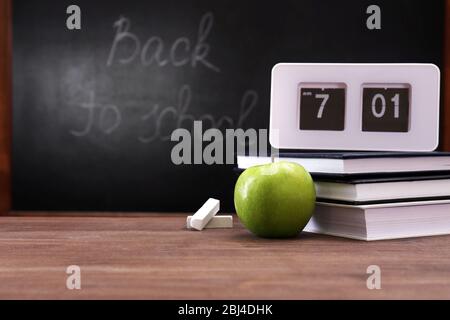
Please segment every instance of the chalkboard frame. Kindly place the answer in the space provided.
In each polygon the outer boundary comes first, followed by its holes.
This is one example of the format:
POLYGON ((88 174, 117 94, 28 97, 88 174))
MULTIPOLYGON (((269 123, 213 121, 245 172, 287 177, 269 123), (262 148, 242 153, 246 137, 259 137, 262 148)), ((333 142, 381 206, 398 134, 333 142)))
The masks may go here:
MULTIPOLYGON (((13 9, 12 0, 0 0, 0 216, 11 215, 18 214, 11 211, 12 207, 11 195, 12 193, 11 182, 12 128, 12 26, 12 11, 13 9)), ((450 151, 450 0, 445 0, 445 12, 444 49, 444 70, 442 70, 442 76, 443 100, 441 116, 440 150, 446 151, 450 151)), ((87 216, 84 212, 82 216, 87 216)))
POLYGON ((12 134, 12 0, 0 0, 0 215, 6 215, 10 213, 11 207, 11 156, 12 134))
POLYGON ((442 78, 443 101, 441 115, 441 135, 440 133, 441 149, 444 151, 450 151, 450 0, 445 0, 445 9, 444 52, 443 58, 444 60, 444 70, 441 70, 442 78))

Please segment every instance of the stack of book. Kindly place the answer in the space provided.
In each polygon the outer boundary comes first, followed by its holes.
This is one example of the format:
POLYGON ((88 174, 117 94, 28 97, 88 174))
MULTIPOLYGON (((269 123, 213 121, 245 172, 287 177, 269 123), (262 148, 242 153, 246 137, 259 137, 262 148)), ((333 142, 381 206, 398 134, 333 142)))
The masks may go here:
POLYGON ((317 204, 315 213, 304 231, 365 240, 376 240, 450 234, 450 153, 436 152, 422 153, 362 152, 306 152, 302 153, 281 153, 276 158, 238 156, 238 168, 242 170, 252 166, 279 161, 288 161, 298 163, 311 173, 315 182, 317 194, 317 204))

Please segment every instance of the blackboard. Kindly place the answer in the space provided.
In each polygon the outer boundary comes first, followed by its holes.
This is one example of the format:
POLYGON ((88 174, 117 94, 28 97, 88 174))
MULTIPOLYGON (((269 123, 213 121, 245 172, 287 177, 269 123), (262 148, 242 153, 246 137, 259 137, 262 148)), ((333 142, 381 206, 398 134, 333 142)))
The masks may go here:
POLYGON ((382 11, 382 30, 368 30, 366 26, 366 9, 373 1, 291 0, 265 1, 156 0, 152 1, 138 0, 119 1, 101 0, 44 0, 36 1, 14 0, 13 5, 13 125, 12 176, 13 209, 24 210, 194 211, 209 197, 221 199, 225 211, 233 211, 233 188, 236 178, 232 165, 174 165, 169 158, 174 144, 166 138, 177 127, 180 114, 189 115, 188 119, 202 119, 211 126, 253 128, 267 128, 269 119, 270 75, 272 66, 279 62, 424 62, 442 65, 443 17, 443 1, 376 1, 382 11), (66 8, 73 3, 82 8, 81 30, 68 30, 66 26, 66 8), (117 30, 128 30, 134 37, 113 47, 117 30), (156 58, 141 53, 148 42, 147 51, 161 50, 156 58), (179 43, 175 55, 170 57, 175 43, 179 43), (142 50, 133 54, 136 43, 142 50), (193 47, 201 51, 192 54, 193 47))

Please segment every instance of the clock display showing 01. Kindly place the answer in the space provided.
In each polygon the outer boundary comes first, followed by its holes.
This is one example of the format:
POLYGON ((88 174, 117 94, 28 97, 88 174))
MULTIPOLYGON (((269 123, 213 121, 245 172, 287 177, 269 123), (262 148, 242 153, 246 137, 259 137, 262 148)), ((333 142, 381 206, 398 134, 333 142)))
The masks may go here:
POLYGON ((362 126, 362 130, 368 132, 409 132, 409 124, 410 102, 409 104, 410 89, 406 84, 402 87, 381 87, 377 86, 363 87, 362 102, 363 107, 362 126))

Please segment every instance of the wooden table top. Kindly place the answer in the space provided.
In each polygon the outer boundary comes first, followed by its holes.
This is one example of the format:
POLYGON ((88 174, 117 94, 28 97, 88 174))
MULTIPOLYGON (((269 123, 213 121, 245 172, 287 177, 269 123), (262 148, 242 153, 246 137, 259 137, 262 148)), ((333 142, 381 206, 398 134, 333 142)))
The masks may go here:
POLYGON ((366 242, 304 233, 295 239, 283 240, 260 239, 253 236, 236 221, 234 229, 218 230, 188 231, 184 228, 186 214, 150 214, 138 216, 33 216, 22 212, 25 216, 0 217, 0 298, 49 299, 328 299, 435 298, 450 298, 450 236, 445 236, 374 242, 366 242), (378 265, 381 269, 381 290, 369 290, 366 285, 368 265, 378 265), (81 269, 81 290, 68 290, 66 268, 70 265, 78 265, 81 269))

